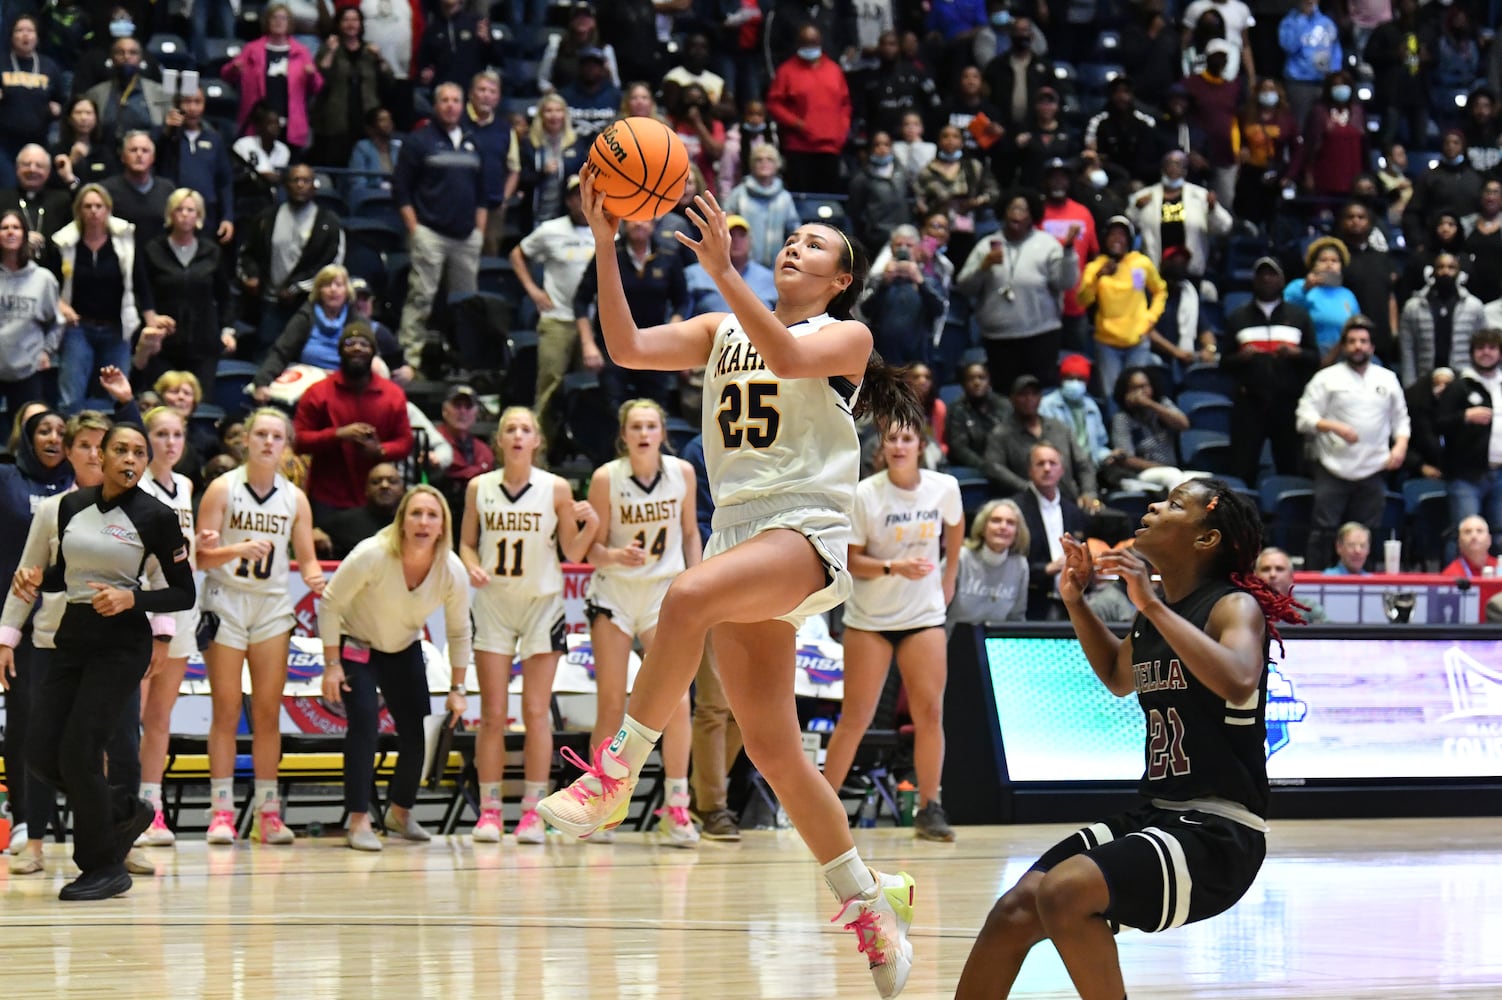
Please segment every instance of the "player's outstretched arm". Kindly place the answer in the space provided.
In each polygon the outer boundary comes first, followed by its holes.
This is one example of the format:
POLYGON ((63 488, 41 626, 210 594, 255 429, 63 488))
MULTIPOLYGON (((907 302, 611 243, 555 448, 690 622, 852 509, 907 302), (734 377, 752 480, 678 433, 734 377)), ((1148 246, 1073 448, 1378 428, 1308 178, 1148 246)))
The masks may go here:
POLYGON ((641 370, 678 371, 705 366, 716 330, 723 317, 722 313, 710 313, 641 330, 632 318, 622 285, 615 245, 620 222, 604 208, 604 193, 595 191, 592 170, 585 169, 580 172, 582 208, 595 240, 595 260, 598 284, 597 300, 600 329, 612 360, 621 367, 641 370))

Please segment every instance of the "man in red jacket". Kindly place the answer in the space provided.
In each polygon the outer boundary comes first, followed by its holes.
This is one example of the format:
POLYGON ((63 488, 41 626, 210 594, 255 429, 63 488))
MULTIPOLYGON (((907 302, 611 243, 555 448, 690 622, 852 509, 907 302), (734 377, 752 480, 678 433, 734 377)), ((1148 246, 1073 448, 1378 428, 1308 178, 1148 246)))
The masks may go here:
POLYGON ((823 53, 821 32, 811 23, 799 29, 797 54, 778 67, 765 104, 781 130, 785 188, 794 192, 833 193, 843 190, 840 172, 840 156, 850 132, 852 108, 847 81, 839 65, 823 53))
POLYGON ((392 381, 371 371, 376 349, 375 336, 367 324, 356 321, 345 327, 339 342, 340 367, 330 377, 309 388, 300 399, 294 415, 295 446, 298 452, 312 456, 306 487, 316 524, 322 527, 334 513, 364 505, 366 476, 371 467, 383 460, 400 464, 411 451, 413 440, 404 391, 392 381))

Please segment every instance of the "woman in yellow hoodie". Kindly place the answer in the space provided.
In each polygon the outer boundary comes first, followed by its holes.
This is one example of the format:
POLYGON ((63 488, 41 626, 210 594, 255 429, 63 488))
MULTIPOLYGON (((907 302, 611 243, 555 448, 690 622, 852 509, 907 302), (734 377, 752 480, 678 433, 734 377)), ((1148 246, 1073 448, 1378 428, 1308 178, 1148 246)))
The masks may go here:
POLYGON ((1078 300, 1085 308, 1095 305, 1095 326, 1096 358, 1103 391, 1109 397, 1124 367, 1153 364, 1150 335, 1164 311, 1167 300, 1167 286, 1151 259, 1131 248, 1136 229, 1126 217, 1116 216, 1108 221, 1103 238, 1104 252, 1085 267, 1078 293, 1078 300))

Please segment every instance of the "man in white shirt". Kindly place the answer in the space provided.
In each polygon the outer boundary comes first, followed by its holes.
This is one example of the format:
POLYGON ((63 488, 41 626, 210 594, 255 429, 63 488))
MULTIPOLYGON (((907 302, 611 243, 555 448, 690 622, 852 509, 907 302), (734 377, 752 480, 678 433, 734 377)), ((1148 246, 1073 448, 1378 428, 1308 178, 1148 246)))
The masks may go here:
POLYGON ((1306 387, 1296 409, 1296 427, 1301 434, 1315 436, 1317 464, 1306 562, 1310 565, 1328 565, 1332 555, 1331 546, 1337 527, 1348 520, 1363 524, 1375 532, 1380 528, 1386 497, 1385 473, 1400 468, 1405 460, 1411 425, 1402 388, 1390 369, 1372 366, 1372 321, 1358 314, 1347 321, 1340 340, 1341 361, 1316 373, 1306 387))
POLYGON ((562 442, 562 414, 552 400, 582 352, 573 304, 574 295, 594 254, 594 240, 583 214, 578 175, 568 177, 564 199, 567 214, 540 224, 511 251, 510 260, 524 290, 538 308, 538 371, 534 406, 547 442, 562 442), (543 284, 538 286, 529 269, 534 262, 543 266, 543 284))

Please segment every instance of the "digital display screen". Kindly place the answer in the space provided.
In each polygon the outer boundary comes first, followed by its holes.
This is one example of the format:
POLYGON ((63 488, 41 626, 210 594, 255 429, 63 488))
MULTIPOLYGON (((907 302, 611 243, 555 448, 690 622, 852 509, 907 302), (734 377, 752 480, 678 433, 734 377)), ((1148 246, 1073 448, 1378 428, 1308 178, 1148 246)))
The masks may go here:
MULTIPOLYGON (((1430 779, 1502 777, 1502 639, 1439 637, 1368 638, 1368 629, 1360 637, 1285 636, 1286 658, 1273 661, 1268 700, 1268 771, 1272 783, 1333 779, 1430 779)), ((991 635, 984 644, 1008 774, 1012 782, 1137 781, 1143 771, 1144 720, 1135 695, 1117 699, 1097 679, 1074 636, 991 635)))

